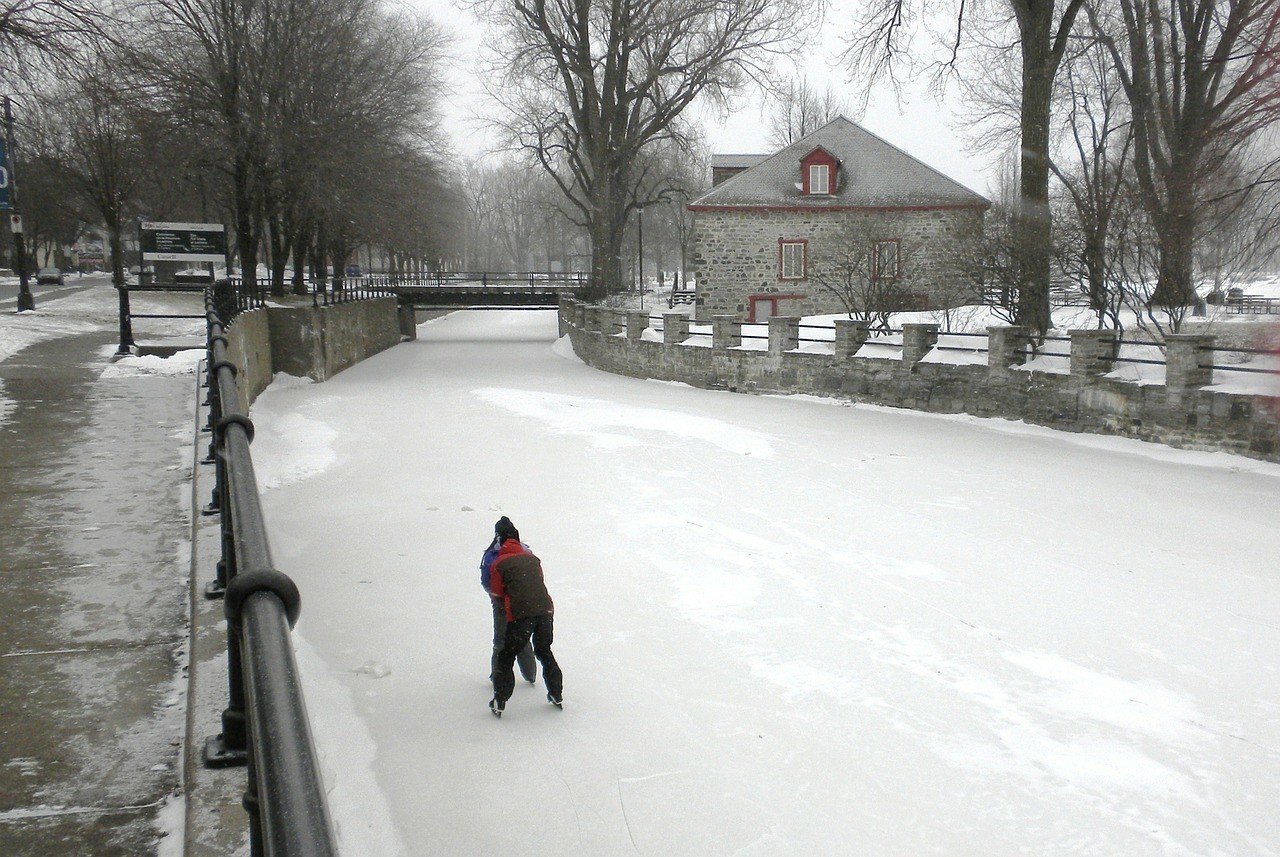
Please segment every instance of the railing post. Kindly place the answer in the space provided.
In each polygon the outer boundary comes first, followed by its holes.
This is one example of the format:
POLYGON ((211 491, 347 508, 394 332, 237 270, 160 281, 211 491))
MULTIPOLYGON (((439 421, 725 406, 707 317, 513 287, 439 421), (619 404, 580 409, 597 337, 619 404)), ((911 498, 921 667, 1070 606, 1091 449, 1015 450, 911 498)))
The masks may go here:
POLYGON ((921 361, 938 342, 939 325, 932 323, 907 323, 902 325, 902 362, 904 367, 909 369, 921 361))
MULTIPOLYGON (((116 354, 130 354, 133 346, 133 315, 129 308, 129 287, 122 283, 116 287, 120 300, 120 345, 116 350, 116 354)), ((138 280, 142 279, 142 269, 139 267, 138 280)))
POLYGON ((769 352, 771 356, 779 356, 788 351, 796 349, 799 344, 799 328, 801 321, 800 317, 786 316, 775 316, 768 319, 769 352))
POLYGON ((1166 390, 1169 399, 1178 400, 1198 388, 1212 383, 1213 350, 1216 340, 1216 336, 1205 334, 1169 334, 1165 336, 1166 390))
POLYGON ((1105 374, 1112 371, 1118 348, 1118 335, 1115 329, 1077 329, 1069 331, 1070 341, 1070 375, 1081 378, 1105 374))
POLYGON ((712 326, 712 351, 724 351, 741 345, 741 323, 736 315, 715 315, 711 316, 712 326))
POLYGON ((990 370, 1000 372, 1007 371, 1010 367, 1026 363, 1026 350, 1031 338, 1029 328, 1024 326, 1002 325, 987 326, 988 338, 988 366, 990 370))
POLYGON ((689 316, 683 313, 662 313, 663 323, 663 345, 679 345, 689 338, 689 316))
POLYGON ((834 337, 834 355, 837 359, 846 360, 852 358, 860 349, 869 337, 869 322, 864 320, 846 319, 834 319, 835 332, 834 337))
POLYGON ((648 313, 643 311, 626 312, 625 320, 626 330, 626 337, 628 341, 635 342, 642 340, 644 331, 648 328, 649 318, 648 313))

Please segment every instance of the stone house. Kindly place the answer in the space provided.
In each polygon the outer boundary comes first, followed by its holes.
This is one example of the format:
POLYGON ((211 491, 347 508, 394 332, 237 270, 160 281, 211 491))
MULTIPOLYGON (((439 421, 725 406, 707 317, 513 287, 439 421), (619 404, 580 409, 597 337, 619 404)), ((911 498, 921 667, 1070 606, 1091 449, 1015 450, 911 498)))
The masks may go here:
POLYGON ((961 305, 975 300, 958 271, 958 242, 979 232, 989 201, 842 116, 769 156, 728 155, 710 191, 687 205, 694 218, 693 264, 697 291, 695 317, 704 320, 716 314, 732 314, 747 322, 762 322, 771 315, 806 315, 845 311, 835 283, 861 277, 866 284, 857 305, 881 299, 869 296, 891 294, 895 302, 919 309, 961 305))

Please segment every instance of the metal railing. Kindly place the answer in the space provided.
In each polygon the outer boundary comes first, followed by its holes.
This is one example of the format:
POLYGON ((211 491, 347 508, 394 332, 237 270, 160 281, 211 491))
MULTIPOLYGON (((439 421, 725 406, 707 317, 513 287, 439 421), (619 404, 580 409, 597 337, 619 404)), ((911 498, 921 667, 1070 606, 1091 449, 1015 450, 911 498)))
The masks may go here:
POLYGON ((222 597, 229 628, 227 637, 229 702, 221 717, 222 732, 205 743, 204 762, 208 767, 249 766, 244 804, 249 816, 252 857, 337 857, 336 845, 303 698, 290 632, 300 612, 300 593, 291 579, 273 566, 250 450, 254 429, 247 415, 238 410, 237 367, 228 359, 226 330, 231 318, 260 299, 252 290, 223 280, 205 293, 208 340, 208 389, 210 448, 205 463, 215 466, 215 488, 205 514, 220 516, 221 556, 214 581, 204 590, 208 597, 222 597))
POLYGON ((501 287, 524 286, 530 288, 577 289, 590 285, 591 272, 467 272, 463 271, 449 272, 442 271, 411 274, 371 273, 347 280, 368 280, 373 284, 391 288, 408 287, 439 287, 460 286, 501 287))
POLYGON ((1266 297, 1255 295, 1245 294, 1232 297, 1228 295, 1223 302, 1224 310, 1229 314, 1262 314, 1267 315, 1280 314, 1280 298, 1266 297))
POLYGON ((130 293, 149 293, 170 292, 200 294, 204 294, 209 286, 177 283, 153 283, 118 286, 119 300, 119 339, 118 354, 127 354, 135 343, 133 325, 134 319, 193 320, 202 320, 206 317, 202 314, 140 313, 132 311, 130 293))

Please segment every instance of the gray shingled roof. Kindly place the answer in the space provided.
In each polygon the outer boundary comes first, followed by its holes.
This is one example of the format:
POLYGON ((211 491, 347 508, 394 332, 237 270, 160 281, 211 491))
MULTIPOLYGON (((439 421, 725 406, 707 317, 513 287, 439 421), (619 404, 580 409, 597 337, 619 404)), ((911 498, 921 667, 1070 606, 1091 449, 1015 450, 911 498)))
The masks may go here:
POLYGON ((824 207, 839 206, 873 206, 990 205, 987 199, 895 147, 869 131, 841 116, 784 148, 756 165, 732 177, 691 203, 695 206, 775 205, 824 207), (802 195, 799 189, 801 159, 819 145, 840 160, 839 185, 832 196, 812 197, 802 195))
POLYGON ((753 166, 769 158, 770 154, 713 154, 711 164, 713 168, 745 168, 753 166))

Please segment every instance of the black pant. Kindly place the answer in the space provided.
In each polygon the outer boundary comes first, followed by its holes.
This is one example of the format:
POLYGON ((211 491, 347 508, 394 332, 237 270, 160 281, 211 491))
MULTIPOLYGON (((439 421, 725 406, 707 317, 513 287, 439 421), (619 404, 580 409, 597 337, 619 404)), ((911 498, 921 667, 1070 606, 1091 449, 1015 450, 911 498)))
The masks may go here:
POLYGON ((553 638, 553 617, 549 615, 516 619, 507 624, 505 642, 494 663, 493 680, 495 695, 503 705, 512 696, 515 682, 513 668, 518 653, 532 640, 533 650, 542 667, 543 677, 548 692, 556 699, 560 699, 562 694, 562 674, 551 650, 553 638))
MULTIPOLYGON (((498 657, 505 643, 507 623, 503 602, 498 599, 491 599, 493 610, 493 625, 494 625, 490 680, 492 680, 498 657)), ((531 644, 527 644, 517 655, 517 661, 522 677, 527 681, 533 683, 536 678, 536 664, 534 652, 531 644)))

